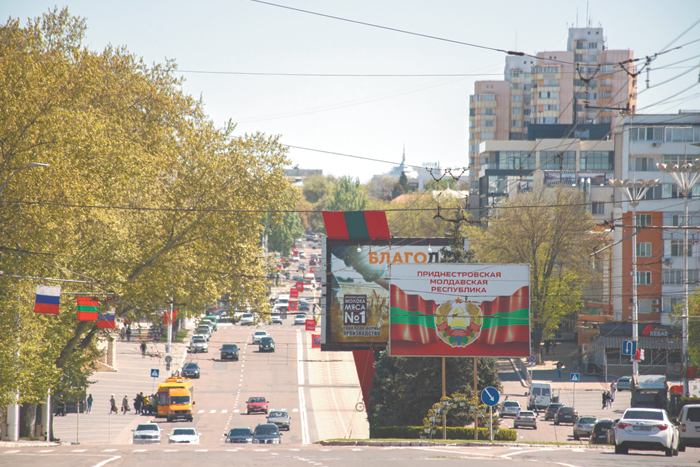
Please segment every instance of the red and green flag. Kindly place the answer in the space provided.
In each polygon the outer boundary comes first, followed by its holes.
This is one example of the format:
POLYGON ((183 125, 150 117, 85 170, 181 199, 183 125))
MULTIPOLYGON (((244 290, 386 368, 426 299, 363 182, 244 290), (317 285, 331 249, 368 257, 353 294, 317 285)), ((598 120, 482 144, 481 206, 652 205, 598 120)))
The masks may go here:
POLYGON ((98 321, 98 299, 91 297, 77 297, 77 321, 98 321))

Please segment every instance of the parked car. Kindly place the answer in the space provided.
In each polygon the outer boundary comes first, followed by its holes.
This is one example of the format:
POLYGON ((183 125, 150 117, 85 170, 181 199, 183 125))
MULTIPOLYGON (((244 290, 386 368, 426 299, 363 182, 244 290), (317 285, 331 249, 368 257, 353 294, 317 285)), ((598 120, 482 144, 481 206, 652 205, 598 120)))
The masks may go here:
POLYGON ((186 362, 182 368, 181 372, 182 376, 189 378, 200 378, 200 368, 197 362, 186 362))
POLYGON ((260 339, 259 344, 259 352, 274 352, 275 350, 275 343, 272 337, 270 336, 265 336, 260 339))
POLYGON ((515 417, 519 411, 520 411, 521 407, 518 401, 503 401, 502 408, 499 413, 501 417, 511 416, 515 417))
POLYGON ((252 313, 243 313, 241 316, 240 321, 240 325, 253 325, 255 321, 255 319, 252 313))
POLYGON ((291 417, 289 415, 286 409, 282 409, 280 410, 271 410, 267 418, 268 423, 273 423, 277 425, 280 430, 284 429, 288 431, 290 430, 291 417))
POLYGON ((294 318, 294 325, 299 325, 297 324, 305 325, 307 317, 305 314, 296 314, 294 318))
POLYGON ((208 325, 205 325, 201 324, 196 328, 196 333, 202 335, 209 341, 210 338, 212 334, 211 329, 208 325))
POLYGON ((679 415, 680 429, 680 436, 679 451, 685 451, 685 446, 700 447, 700 404, 690 404, 683 406, 679 415))
POLYGON ((589 440, 589 444, 610 444, 608 432, 611 431, 614 423, 612 419, 604 419, 598 421, 595 425, 589 440))
POLYGON ((665 452, 666 456, 670 457, 678 454, 679 438, 679 429, 669 418, 668 414, 664 409, 646 408, 627 408, 615 426, 615 454, 627 454, 629 449, 642 450, 659 450, 665 452))
POLYGON ((232 428, 228 433, 224 433, 224 436, 226 436, 225 443, 237 443, 235 444, 244 443, 252 443, 253 439, 253 431, 248 427, 239 427, 235 428, 232 428))
POLYGON ((558 425, 562 423, 568 423, 575 424, 578 418, 578 413, 576 409, 572 407, 562 406, 557 411, 554 418, 554 424, 558 425))
POLYGON ((617 391, 620 391, 625 390, 630 391, 631 389, 631 383, 632 379, 631 376, 624 376, 619 378, 616 382, 617 391))
POLYGON ((162 430, 157 423, 143 423, 138 425, 133 431, 132 440, 132 444, 160 444, 161 440, 161 434, 162 430))
POLYGON ((582 437, 590 437, 593 431, 594 427, 597 422, 597 417, 593 416, 580 416, 576 422, 573 426, 573 439, 578 440, 582 437))
POLYGON ((254 332, 253 337, 253 344, 259 344, 260 340, 264 337, 269 336, 267 332, 263 330, 259 330, 254 332))
POLYGON ((515 417, 513 426, 515 430, 516 429, 522 426, 528 426, 534 429, 537 429, 537 421, 536 416, 534 412, 529 410, 520 410, 515 417))
POLYGON ((545 412, 544 419, 545 421, 549 420, 553 420, 556 413, 559 408, 564 406, 564 404, 562 403, 550 403, 547 408, 545 412))
POLYGON ((174 443, 183 444, 199 444, 199 438, 201 434, 196 432, 195 428, 189 428, 186 427, 182 428, 174 428, 171 433, 168 437, 168 443, 170 444, 174 443))
POLYGON ((281 434, 277 425, 273 423, 266 423, 257 425, 253 434, 253 444, 281 444, 281 434))
POLYGON ((249 397, 247 404, 247 414, 258 412, 263 412, 266 414, 268 413, 268 409, 269 401, 264 397, 259 396, 249 397))
POLYGON ((201 352, 208 353, 208 343, 205 337, 200 335, 195 335, 191 340, 189 346, 189 352, 196 353, 201 352))
POLYGON ((222 346, 220 349, 221 355, 221 359, 232 359, 238 361, 239 357, 239 351, 237 345, 233 343, 222 344, 222 346))

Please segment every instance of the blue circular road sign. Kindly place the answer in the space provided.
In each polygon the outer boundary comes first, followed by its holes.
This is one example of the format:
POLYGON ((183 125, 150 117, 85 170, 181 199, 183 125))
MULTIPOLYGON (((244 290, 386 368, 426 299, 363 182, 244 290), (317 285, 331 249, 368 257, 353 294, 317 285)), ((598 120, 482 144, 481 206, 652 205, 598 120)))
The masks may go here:
POLYGON ((481 395, 481 399, 484 404, 488 406, 494 406, 499 403, 500 395, 497 389, 493 387, 487 387, 482 390, 481 395))

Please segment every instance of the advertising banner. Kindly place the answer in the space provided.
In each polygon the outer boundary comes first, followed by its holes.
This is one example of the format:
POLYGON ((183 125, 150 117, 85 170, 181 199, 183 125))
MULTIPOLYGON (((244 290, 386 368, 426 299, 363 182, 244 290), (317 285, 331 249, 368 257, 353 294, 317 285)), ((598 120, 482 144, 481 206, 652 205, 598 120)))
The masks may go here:
POLYGON ((530 320, 529 265, 511 264, 391 264, 390 329, 390 356, 449 356, 528 357, 530 353, 530 320))
POLYGON ((389 265, 400 264, 432 265, 439 262, 441 256, 440 249, 447 246, 449 241, 445 238, 393 238, 389 240, 365 240, 327 239, 324 254, 326 268, 324 321, 322 350, 335 350, 382 349, 387 345, 389 338, 389 294, 390 284, 389 265))
POLYGON ((321 348, 321 335, 319 334, 312 334, 312 348, 321 348))
POLYGON ((308 331, 315 331, 316 329, 316 323, 315 319, 307 319, 305 322, 305 330, 308 331))
POLYGON ((298 309, 298 302, 294 301, 289 301, 288 304, 288 311, 291 312, 296 312, 298 309))
POLYGON ((295 287, 290 289, 290 298, 298 298, 299 296, 299 290, 295 287))

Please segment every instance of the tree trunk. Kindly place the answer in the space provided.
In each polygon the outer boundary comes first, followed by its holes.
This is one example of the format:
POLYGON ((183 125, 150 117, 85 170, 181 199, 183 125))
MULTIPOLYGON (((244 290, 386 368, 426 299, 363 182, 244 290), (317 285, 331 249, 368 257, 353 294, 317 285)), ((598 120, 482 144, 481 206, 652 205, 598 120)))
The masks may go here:
POLYGON ((35 433, 35 429, 37 408, 37 404, 31 404, 25 403, 20 406, 19 434, 20 438, 33 438, 35 433))

